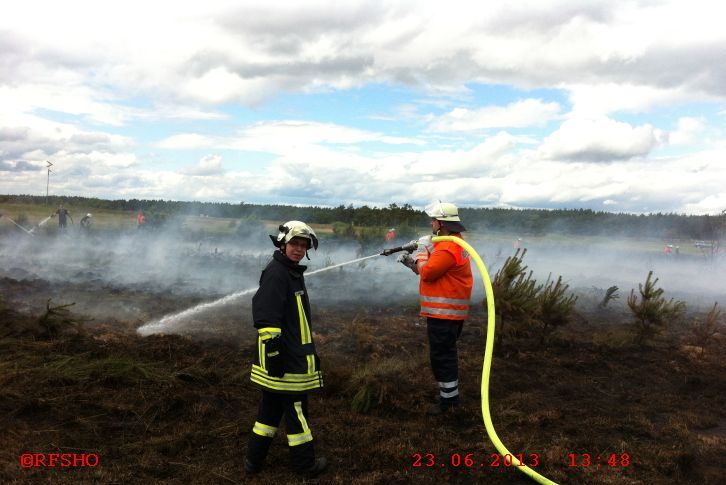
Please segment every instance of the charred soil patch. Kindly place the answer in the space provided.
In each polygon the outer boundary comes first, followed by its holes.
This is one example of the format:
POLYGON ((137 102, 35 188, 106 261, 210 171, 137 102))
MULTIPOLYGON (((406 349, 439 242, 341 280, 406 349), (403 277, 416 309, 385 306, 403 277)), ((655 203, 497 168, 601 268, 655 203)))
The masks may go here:
MULTIPOLYGON (((134 322, 118 326, 100 321, 50 336, 37 323, 45 308, 22 312, 8 304, 0 307, 0 449, 0 482, 17 483, 294 483, 297 479, 287 471, 287 452, 283 432, 276 437, 264 472, 254 477, 244 476, 243 457, 260 397, 247 378, 255 334, 244 317, 234 338, 162 336, 141 338, 125 330, 134 322), (100 462, 95 468, 20 468, 19 456, 24 453, 75 453, 97 453, 100 462)), ((597 336, 616 334, 622 325, 590 319, 556 333, 542 348, 535 339, 507 339, 496 350, 492 368, 491 401, 494 425, 502 441, 513 453, 538 454, 538 472, 559 483, 616 484, 719 483, 726 474, 726 353, 722 340, 702 354, 689 351, 680 335, 647 347, 637 347, 597 336), (582 454, 591 454, 592 466, 568 467, 571 452, 583 463, 582 454), (606 457, 628 453, 629 466, 609 466, 606 457)), ((412 309, 361 308, 357 310, 320 309, 314 312, 315 332, 327 386, 310 397, 311 426, 319 452, 330 458, 330 469, 317 483, 533 483, 512 467, 490 465, 497 460, 482 423, 479 396, 485 327, 481 309, 466 324, 460 345, 462 405, 453 413, 433 418, 424 413, 436 391, 427 358, 426 329, 412 309), (352 402, 362 389, 368 389, 366 413, 354 412, 352 402), (426 452, 434 455, 435 466, 427 466, 426 452), (466 454, 472 454, 473 466, 463 464, 466 454), (417 454, 422 455, 422 467, 414 466, 417 454)), ((67 318, 83 320, 84 315, 71 313, 67 318)), ((25 290, 44 293, 38 285, 25 290)), ((4 288, 22 289, 6 281, 4 288)))

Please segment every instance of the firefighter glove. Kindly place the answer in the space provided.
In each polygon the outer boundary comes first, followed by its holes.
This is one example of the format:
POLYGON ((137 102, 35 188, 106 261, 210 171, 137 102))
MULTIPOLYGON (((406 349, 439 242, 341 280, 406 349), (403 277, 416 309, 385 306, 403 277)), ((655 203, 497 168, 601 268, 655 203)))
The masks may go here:
POLYGON ((409 268, 413 271, 416 272, 416 262, 412 256, 411 258, 411 255, 407 253, 402 253, 404 254, 399 255, 397 259, 398 262, 409 268))
POLYGON ((282 351, 281 338, 279 337, 275 337, 266 341, 264 346, 265 358, 265 367, 269 375, 273 377, 283 377, 285 373, 282 351))

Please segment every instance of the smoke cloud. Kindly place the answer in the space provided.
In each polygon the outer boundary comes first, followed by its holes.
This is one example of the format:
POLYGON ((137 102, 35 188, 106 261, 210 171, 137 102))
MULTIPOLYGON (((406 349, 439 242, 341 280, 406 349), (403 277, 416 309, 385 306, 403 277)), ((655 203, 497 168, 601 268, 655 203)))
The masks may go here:
MULTIPOLYGON (((187 333, 208 332, 224 334, 252 324, 250 303, 262 271, 271 258, 274 248, 265 232, 259 231, 243 236, 196 236, 176 229, 106 233, 95 231, 84 235, 76 225, 71 225, 65 234, 56 233, 55 227, 41 228, 32 236, 16 231, 7 231, 0 239, 0 281, 23 282, 25 290, 21 293, 4 292, 5 301, 21 309, 36 311, 43 308, 49 297, 59 304, 75 302, 74 311, 98 322, 113 322, 128 331, 148 324, 145 333, 187 333), (236 294, 221 304, 210 305, 183 318, 164 318, 236 294)), ((683 242, 678 255, 664 255, 659 241, 609 240, 585 241, 574 237, 551 236, 535 238, 522 237, 521 246, 528 249, 524 261, 540 283, 560 275, 575 293, 593 293, 617 284, 622 297, 617 304, 624 305, 630 289, 645 281, 648 271, 653 270, 667 296, 683 300, 695 308, 704 308, 716 302, 726 303, 726 280, 717 276, 723 273, 724 261, 704 258, 689 243, 683 242)), ((345 309, 365 312, 398 307, 412 309, 418 307, 418 277, 395 261, 395 256, 370 258, 317 274, 313 271, 378 253, 384 246, 361 249, 357 243, 343 242, 323 238, 318 251, 310 251, 306 282, 314 309, 345 309)), ((508 255, 514 254, 514 237, 467 233, 467 239, 481 256, 492 279, 508 255)), ((479 309, 485 292, 475 266, 475 287, 472 299, 479 309)), ((393 246, 406 241, 393 241, 386 246, 393 246)))

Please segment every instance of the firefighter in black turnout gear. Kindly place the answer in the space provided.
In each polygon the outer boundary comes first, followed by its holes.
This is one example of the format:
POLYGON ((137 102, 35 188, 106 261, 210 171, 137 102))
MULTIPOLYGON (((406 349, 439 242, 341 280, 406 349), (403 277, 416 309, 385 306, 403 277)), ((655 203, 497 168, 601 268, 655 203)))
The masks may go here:
POLYGON ((307 266, 298 264, 311 248, 317 249, 318 241, 314 232, 305 222, 289 221, 279 227, 279 235, 270 237, 277 248, 271 261, 262 273, 259 286, 252 303, 254 327, 258 329, 256 356, 251 371, 251 382, 262 390, 262 400, 248 445, 245 468, 248 473, 258 473, 262 468, 269 448, 283 416, 293 471, 310 479, 320 473, 328 466, 325 457, 315 457, 312 433, 308 424, 308 392, 323 387, 320 364, 312 338, 310 306, 303 274, 307 266))

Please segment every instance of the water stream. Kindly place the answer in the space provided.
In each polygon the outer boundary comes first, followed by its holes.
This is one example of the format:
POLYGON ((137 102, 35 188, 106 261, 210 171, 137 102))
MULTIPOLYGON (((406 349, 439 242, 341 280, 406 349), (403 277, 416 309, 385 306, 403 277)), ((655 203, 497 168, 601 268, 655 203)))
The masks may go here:
MULTIPOLYGON (((142 336, 146 336, 158 333, 169 333, 181 325, 184 321, 200 314, 213 308, 220 307, 233 302, 244 296, 252 293, 256 291, 258 287, 254 287, 230 294, 212 302, 202 303, 183 311, 165 316, 158 320, 145 324, 137 329, 137 333, 142 336)), ((306 276, 314 275, 340 267, 373 258, 380 255, 379 253, 372 255, 329 266, 307 273, 306 276)))
POLYGON ((6 215, 2 215, 16 226, 22 230, 26 233, 30 235, 34 235, 33 234, 32 230, 29 230, 24 227, 16 222, 12 219, 6 215))

